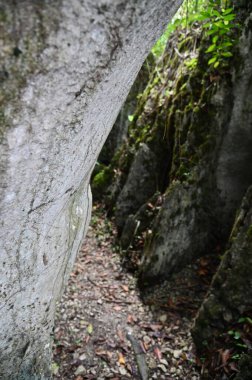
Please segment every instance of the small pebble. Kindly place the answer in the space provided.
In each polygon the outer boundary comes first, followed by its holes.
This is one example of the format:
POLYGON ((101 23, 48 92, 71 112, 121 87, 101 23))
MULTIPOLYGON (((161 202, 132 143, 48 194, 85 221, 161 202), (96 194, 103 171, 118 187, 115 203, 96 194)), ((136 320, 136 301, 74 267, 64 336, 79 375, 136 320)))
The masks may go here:
POLYGON ((170 370, 171 373, 175 373, 176 372, 176 368, 175 367, 171 367, 170 370))
POLYGON ((78 367, 74 373, 76 376, 83 374, 87 373, 86 372, 86 370, 84 366, 82 365, 78 366, 78 367))
POLYGON ((166 322, 167 318, 167 316, 165 313, 163 316, 162 314, 159 318, 159 319, 162 323, 166 322))
POLYGON ((181 355, 181 350, 174 350, 173 353, 174 358, 178 359, 181 355))

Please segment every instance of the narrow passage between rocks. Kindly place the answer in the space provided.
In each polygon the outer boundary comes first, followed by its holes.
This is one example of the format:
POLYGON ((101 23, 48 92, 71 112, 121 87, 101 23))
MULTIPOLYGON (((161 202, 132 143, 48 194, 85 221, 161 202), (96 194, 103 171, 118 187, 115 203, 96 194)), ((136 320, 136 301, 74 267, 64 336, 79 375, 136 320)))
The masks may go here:
POLYGON ((88 233, 73 270, 64 294, 58 308, 56 320, 53 369, 54 379, 78 380, 91 379, 101 380, 106 379, 116 380, 123 379, 153 379, 196 380, 200 377, 196 364, 190 330, 192 319, 201 302, 209 283, 207 272, 207 259, 202 260, 184 270, 172 280, 150 287, 141 294, 137 286, 137 279, 123 268, 118 250, 115 246, 115 231, 97 206, 88 233), (148 368, 148 378, 144 372, 144 362, 148 368), (127 339, 127 334, 131 334, 132 339, 127 339), (140 356, 141 365, 136 364, 140 356), (136 342, 138 347, 133 347, 136 342))

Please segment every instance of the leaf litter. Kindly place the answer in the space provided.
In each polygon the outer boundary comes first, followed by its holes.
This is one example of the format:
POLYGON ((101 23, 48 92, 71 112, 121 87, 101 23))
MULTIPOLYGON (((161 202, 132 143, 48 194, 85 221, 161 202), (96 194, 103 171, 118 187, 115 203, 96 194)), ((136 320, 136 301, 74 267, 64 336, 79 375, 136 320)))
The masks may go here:
MULTIPOLYGON (((57 308, 53 350, 53 379, 78 380, 94 379, 99 380, 109 379, 113 380, 136 379, 163 380, 198 380, 200 376, 190 332, 192 321, 197 309, 201 302, 207 289, 208 281, 201 281, 202 272, 200 263, 188 267, 174 278, 161 284, 150 287, 140 293, 135 276, 124 269, 118 251, 115 247, 115 230, 98 209, 94 211, 93 219, 83 246, 80 251, 63 296, 57 308)), ((223 353, 223 362, 227 353, 223 353)))

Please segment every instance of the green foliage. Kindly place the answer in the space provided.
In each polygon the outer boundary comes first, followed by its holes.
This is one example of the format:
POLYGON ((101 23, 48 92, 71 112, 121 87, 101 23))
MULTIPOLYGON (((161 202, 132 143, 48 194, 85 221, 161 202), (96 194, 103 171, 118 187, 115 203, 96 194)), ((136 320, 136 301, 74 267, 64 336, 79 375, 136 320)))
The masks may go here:
POLYGON ((233 55, 232 51, 234 46, 236 42, 236 31, 239 25, 235 22, 236 16, 234 12, 233 7, 226 8, 222 8, 220 4, 217 3, 212 0, 210 0, 208 8, 202 13, 202 17, 204 17, 205 21, 203 27, 205 30, 205 34, 211 38, 211 45, 207 48, 206 53, 210 55, 208 62, 209 67, 216 70, 219 66, 223 67, 226 66, 228 61, 233 55))
POLYGON ((197 66, 198 62, 198 58, 194 57, 190 59, 185 61, 185 64, 189 69, 194 70, 197 66))
POLYGON ((166 30, 153 47, 151 51, 156 58, 160 57, 163 53, 168 39, 170 35, 174 30, 174 27, 172 22, 168 24, 166 30))
POLYGON ((152 52, 156 58, 160 57, 164 52, 167 41, 172 33, 176 30, 180 28, 186 28, 195 20, 195 16, 199 14, 200 11, 204 6, 207 0, 186 0, 175 15, 171 21, 168 25, 164 33, 152 48, 152 52))
MULTIPOLYGON (((179 29, 183 29, 194 28, 195 25, 202 25, 206 39, 210 39, 210 44, 204 52, 209 56, 208 63, 211 70, 213 70, 227 66, 230 59, 233 55, 233 48, 237 40, 236 37, 239 26, 236 22, 236 15, 232 6, 228 6, 228 0, 186 0, 182 6, 170 23, 168 25, 165 32, 152 49, 153 54, 157 57, 161 55, 164 51, 166 43, 172 32, 179 29)), ((190 69, 195 69, 198 63, 198 61, 196 57, 185 61, 185 65, 190 69)))
POLYGON ((252 319, 249 317, 241 317, 238 321, 238 323, 248 323, 252 325, 252 319))

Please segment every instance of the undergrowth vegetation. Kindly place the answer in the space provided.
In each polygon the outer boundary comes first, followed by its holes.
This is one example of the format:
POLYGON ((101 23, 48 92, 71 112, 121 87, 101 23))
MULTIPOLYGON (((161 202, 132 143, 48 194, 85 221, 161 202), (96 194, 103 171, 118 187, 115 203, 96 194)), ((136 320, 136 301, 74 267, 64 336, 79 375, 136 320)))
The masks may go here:
MULTIPOLYGON (((227 66, 229 60, 233 55, 232 51, 234 46, 237 41, 237 32, 239 28, 239 24, 236 21, 236 15, 233 7, 228 0, 224 1, 220 0, 186 0, 174 18, 168 25, 165 32, 152 49, 153 54, 157 57, 161 56, 164 51, 166 43, 170 35, 175 31, 179 29, 183 29, 187 32, 196 26, 196 27, 201 26, 203 29, 205 37, 210 36, 208 40, 210 45, 204 52, 209 55, 208 65, 213 69, 227 66)), ((194 68, 197 64, 197 58, 193 57, 190 61, 187 62, 188 67, 194 68)))

